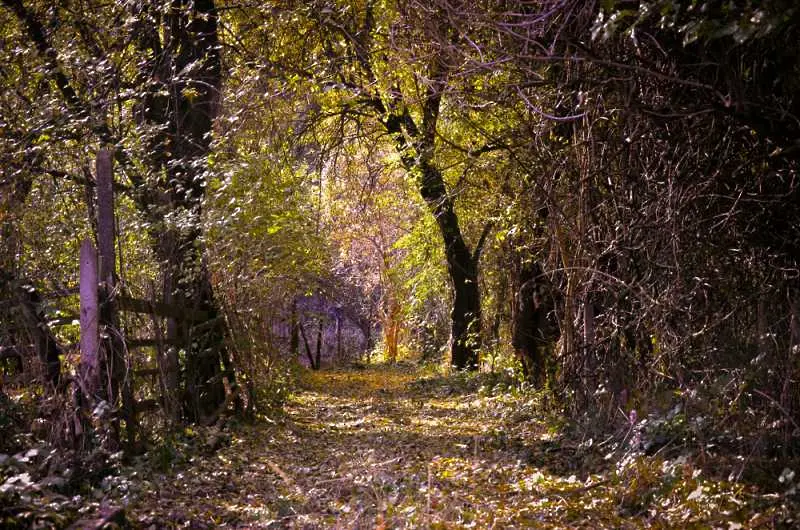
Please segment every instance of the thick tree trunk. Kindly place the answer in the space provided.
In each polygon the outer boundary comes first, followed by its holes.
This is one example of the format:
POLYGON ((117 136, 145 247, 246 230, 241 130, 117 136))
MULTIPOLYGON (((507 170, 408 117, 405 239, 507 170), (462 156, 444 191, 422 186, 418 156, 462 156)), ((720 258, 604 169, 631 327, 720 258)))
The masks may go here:
POLYGON ((478 353, 480 346, 480 336, 481 308, 480 297, 477 285, 477 274, 474 274, 474 280, 468 279, 454 283, 454 301, 451 315, 452 323, 451 334, 452 338, 451 361, 453 366, 459 369, 477 370, 478 366, 478 353))
POLYGON ((512 342, 516 355, 521 362, 524 377, 537 387, 543 387, 546 382, 547 354, 548 346, 554 341, 557 334, 553 314, 554 305, 541 266, 537 263, 521 263, 516 279, 517 289, 514 308, 512 342))
MULTIPOLYGON (((219 317, 219 313, 205 266, 201 270, 193 285, 194 305, 208 316, 202 321, 187 322, 187 334, 189 346, 184 367, 184 374, 186 390, 184 401, 187 417, 190 421, 207 423, 215 420, 226 402, 226 395, 223 368, 230 365, 225 339, 225 330, 219 317), (195 326, 201 331, 194 331, 195 326)), ((231 370, 227 372, 232 387, 235 383, 231 370)))
POLYGON ((442 173, 424 160, 421 165, 422 178, 420 185, 420 191, 436 219, 444 244, 448 271, 454 295, 451 317, 451 363, 455 368, 474 370, 478 369, 478 354, 480 347, 481 321, 481 301, 478 283, 478 251, 473 257, 464 241, 451 197, 447 194, 442 173))
POLYGON ((447 190, 442 173, 432 162, 435 149, 435 136, 441 93, 434 87, 423 104, 423 121, 421 131, 406 110, 399 114, 390 115, 384 122, 385 127, 394 136, 401 159, 407 170, 418 175, 418 185, 420 194, 435 218, 443 240, 448 272, 454 296, 451 318, 451 364, 458 369, 474 370, 478 369, 481 332, 481 301, 478 283, 478 263, 485 238, 491 225, 487 226, 472 254, 463 237, 452 197, 447 190), (416 156, 412 156, 405 134, 413 139, 413 150, 416 156))
MULTIPOLYGON (((180 366, 177 350, 171 349, 166 358, 168 391, 174 395, 168 401, 178 401, 180 378, 183 374, 182 403, 188 421, 209 421, 225 403, 224 368, 231 368, 224 340, 225 332, 202 255, 200 220, 206 177, 207 157, 211 149, 211 137, 221 78, 216 6, 212 0, 177 1, 165 10, 156 2, 141 4, 135 9, 141 23, 137 33, 137 43, 142 50, 152 54, 153 60, 143 65, 142 76, 150 88, 139 109, 142 122, 153 125, 156 132, 150 138, 150 167, 163 178, 162 187, 156 191, 144 187, 139 197, 141 207, 152 220, 157 255, 164 267, 164 298, 167 303, 205 312, 206 322, 168 322, 168 338, 182 343, 185 355, 180 366), (163 221, 168 215, 177 213, 184 226, 164 225, 163 221), (148 16, 170 30, 161 33, 158 27, 147 23, 148 16)), ((229 380, 235 385, 232 369, 226 369, 229 380)), ((177 404, 173 402, 173 415, 178 416, 177 404)))
MULTIPOLYGON (((195 243, 199 234, 193 232, 180 234, 175 230, 168 230, 166 234, 161 234, 162 242, 158 247, 160 260, 164 266, 164 299, 167 304, 185 308, 193 313, 201 313, 205 316, 201 321, 188 319, 169 319, 167 325, 167 339, 172 344, 179 344, 185 355, 180 356, 178 349, 171 347, 167 350, 165 361, 165 385, 167 389, 167 410, 174 419, 178 419, 182 412, 186 420, 193 422, 209 422, 220 412, 226 396, 223 367, 229 364, 225 342, 225 331, 208 277, 208 273, 202 262, 201 251, 195 243), (171 241, 180 241, 173 245, 171 241)), ((233 385, 232 373, 229 369, 227 374, 233 385)))

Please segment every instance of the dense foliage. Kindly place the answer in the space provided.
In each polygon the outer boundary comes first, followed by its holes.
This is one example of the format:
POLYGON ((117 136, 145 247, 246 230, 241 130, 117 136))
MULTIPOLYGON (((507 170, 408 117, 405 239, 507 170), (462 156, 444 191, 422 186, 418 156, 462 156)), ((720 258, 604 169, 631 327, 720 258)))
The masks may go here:
POLYGON ((731 483, 750 479, 787 492, 800 451, 800 287, 800 157, 800 8, 792 1, 559 0, 486 2, 437 0, 190 1, 2 0, 0 4, 0 422, 0 500, 33 484, 26 461, 1 459, 35 447, 32 457, 60 491, 70 493, 120 470, 122 456, 172 466, 187 429, 218 435, 225 418, 271 418, 295 388, 296 370, 403 361, 442 369, 511 374, 523 397, 557 412, 572 435, 616 445, 609 453, 652 494, 645 506, 626 496, 620 514, 650 509, 653 499, 712 491, 696 478, 668 487, 636 458, 676 449, 721 463, 731 483), (88 240, 101 248, 98 351, 86 352, 86 298, 79 299, 80 253, 88 240), (113 153, 113 217, 104 217, 101 178, 103 153, 113 153), (41 465, 55 447, 69 449, 63 463, 41 465), (115 232, 108 265, 107 225, 115 232), (87 473, 64 475, 79 464, 87 473))

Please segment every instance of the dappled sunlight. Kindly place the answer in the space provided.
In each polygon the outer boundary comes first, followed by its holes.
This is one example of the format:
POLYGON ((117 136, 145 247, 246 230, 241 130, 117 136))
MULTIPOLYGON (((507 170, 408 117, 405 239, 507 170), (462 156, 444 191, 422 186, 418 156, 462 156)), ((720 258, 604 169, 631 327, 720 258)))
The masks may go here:
POLYGON ((367 528, 800 528, 800 53, 800 0, 740 1, 619 0, 155 1, 1 0, 0 5, 0 528, 367 528))
POLYGON ((675 462, 632 458, 617 463, 609 461, 589 473, 569 463, 575 442, 561 439, 564 447, 553 446, 554 430, 546 428, 545 418, 500 413, 500 409, 519 408, 536 396, 480 395, 457 379, 445 380, 448 397, 437 396, 441 388, 408 383, 411 375, 370 369, 356 372, 320 372, 303 374, 305 390, 297 392, 288 403, 286 417, 274 426, 262 423, 243 428, 217 454, 193 458, 191 467, 153 482, 136 503, 135 513, 143 513, 143 521, 159 526, 193 520, 251 528, 444 528, 537 527, 629 528, 713 526, 740 519, 753 493, 742 487, 709 480, 687 460, 675 462), (192 504, 185 501, 188 490, 195 492, 192 504))
POLYGON ((364 370, 303 371, 300 376, 299 386, 309 392, 349 398, 357 397, 362 398, 376 397, 380 395, 393 394, 402 392, 408 384, 418 378, 417 372, 406 367, 388 365, 379 370, 374 369, 364 370))

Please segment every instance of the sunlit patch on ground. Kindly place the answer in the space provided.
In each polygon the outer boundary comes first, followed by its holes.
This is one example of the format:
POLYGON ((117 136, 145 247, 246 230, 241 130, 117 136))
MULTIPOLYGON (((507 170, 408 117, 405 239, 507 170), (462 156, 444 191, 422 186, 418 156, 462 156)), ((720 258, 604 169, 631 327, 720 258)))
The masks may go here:
POLYGON ((537 395, 491 394, 464 382, 463 377, 419 381, 409 369, 379 369, 303 373, 301 389, 288 403, 285 419, 276 424, 257 424, 240 430, 229 445, 212 455, 198 456, 182 471, 154 478, 129 508, 145 527, 238 528, 680 528, 744 528, 767 527, 789 508, 743 486, 706 480, 687 460, 675 462, 637 456, 590 472, 571 461, 577 442, 561 442, 541 411, 537 395))

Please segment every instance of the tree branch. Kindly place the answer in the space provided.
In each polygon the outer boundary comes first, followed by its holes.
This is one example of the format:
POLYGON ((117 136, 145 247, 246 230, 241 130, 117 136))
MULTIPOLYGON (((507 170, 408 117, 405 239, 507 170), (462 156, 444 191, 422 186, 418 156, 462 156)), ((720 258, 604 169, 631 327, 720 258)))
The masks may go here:
MULTIPOLYGON (((88 118, 91 114, 89 106, 78 95, 60 65, 57 52, 49 40, 43 24, 30 9, 26 8, 21 0, 0 0, 7 8, 11 10, 24 27, 28 36, 45 62, 51 75, 69 110, 74 114, 74 118, 79 120, 88 118)), ((92 124, 91 131, 98 136, 99 140, 103 143, 112 145, 116 143, 115 138, 107 123, 103 122, 92 124)), ((115 149, 116 157, 122 166, 131 167, 130 160, 122 149, 115 149)), ((137 186, 142 182, 132 173, 126 173, 137 186)))
POLYGON ((489 220, 486 224, 483 229, 478 241, 473 252, 472 259, 473 263, 477 265, 479 261, 486 242, 489 235, 490 234, 494 224, 494 221, 489 220))

